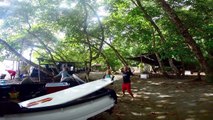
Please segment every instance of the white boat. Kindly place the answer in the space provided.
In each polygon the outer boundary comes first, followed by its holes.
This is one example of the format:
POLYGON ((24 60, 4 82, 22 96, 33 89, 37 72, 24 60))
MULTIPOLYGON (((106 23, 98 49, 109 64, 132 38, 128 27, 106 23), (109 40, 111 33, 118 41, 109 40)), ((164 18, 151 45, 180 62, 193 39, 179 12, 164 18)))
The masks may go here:
MULTIPOLYGON (((113 108, 117 101, 117 97, 115 91, 110 89, 104 88, 106 86, 114 82, 108 78, 106 79, 102 79, 87 83, 82 84, 62 90, 38 97, 27 100, 17 103, 9 101, 0 101, 0 120, 43 120, 85 120, 105 111, 110 110, 113 108)), ((45 90, 50 89, 67 87, 65 83, 53 84, 52 83, 44 86, 45 90)), ((2 90, 6 89, 14 89, 12 88, 8 87, 12 85, 5 85, 0 87, 1 90, 0 95, 3 96, 2 90)), ((82 83, 80 79, 75 76, 75 82, 82 83)), ((18 86, 16 90, 18 91, 18 86)), ((69 83, 72 84, 72 82, 69 83)))

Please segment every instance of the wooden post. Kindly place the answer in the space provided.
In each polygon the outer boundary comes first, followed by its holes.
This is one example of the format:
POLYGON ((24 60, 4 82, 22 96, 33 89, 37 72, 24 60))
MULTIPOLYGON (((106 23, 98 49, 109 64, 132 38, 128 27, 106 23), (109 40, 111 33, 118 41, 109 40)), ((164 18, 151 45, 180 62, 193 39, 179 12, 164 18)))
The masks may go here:
POLYGON ((38 71, 39 82, 41 82, 40 77, 40 59, 38 59, 39 64, 38 71))

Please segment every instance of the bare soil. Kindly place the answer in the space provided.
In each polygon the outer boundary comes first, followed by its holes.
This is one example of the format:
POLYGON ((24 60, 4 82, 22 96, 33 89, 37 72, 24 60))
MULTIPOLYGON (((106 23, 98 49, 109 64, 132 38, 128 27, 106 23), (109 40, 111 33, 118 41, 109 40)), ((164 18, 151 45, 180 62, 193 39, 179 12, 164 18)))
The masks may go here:
POLYGON ((106 113, 102 113, 90 119, 93 120, 213 120, 213 85, 202 81, 193 81, 194 77, 190 77, 183 79, 168 79, 161 77, 152 77, 148 79, 142 79, 137 76, 132 76, 132 91, 135 97, 132 101, 130 95, 126 93, 126 94, 123 98, 121 89, 122 79, 116 81, 112 86, 108 86, 115 90, 117 94, 118 98, 118 102, 114 109, 112 114, 106 113))

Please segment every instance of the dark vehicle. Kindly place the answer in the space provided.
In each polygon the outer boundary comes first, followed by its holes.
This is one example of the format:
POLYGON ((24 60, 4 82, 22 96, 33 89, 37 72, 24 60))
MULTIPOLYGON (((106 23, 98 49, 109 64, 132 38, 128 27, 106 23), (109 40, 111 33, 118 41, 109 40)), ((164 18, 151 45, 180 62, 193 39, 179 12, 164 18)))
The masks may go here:
POLYGON ((6 74, 0 74, 0 79, 4 79, 6 76, 6 74))

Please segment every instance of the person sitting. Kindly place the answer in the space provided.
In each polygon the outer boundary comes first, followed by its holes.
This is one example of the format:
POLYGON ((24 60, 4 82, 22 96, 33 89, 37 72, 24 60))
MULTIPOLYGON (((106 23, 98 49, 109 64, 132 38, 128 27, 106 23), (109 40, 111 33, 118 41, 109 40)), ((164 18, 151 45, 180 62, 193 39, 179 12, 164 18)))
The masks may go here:
POLYGON ((55 78, 61 76, 61 78, 60 82, 62 82, 67 79, 71 77, 71 76, 68 72, 67 68, 65 67, 63 67, 63 70, 57 75, 53 77, 55 78))

